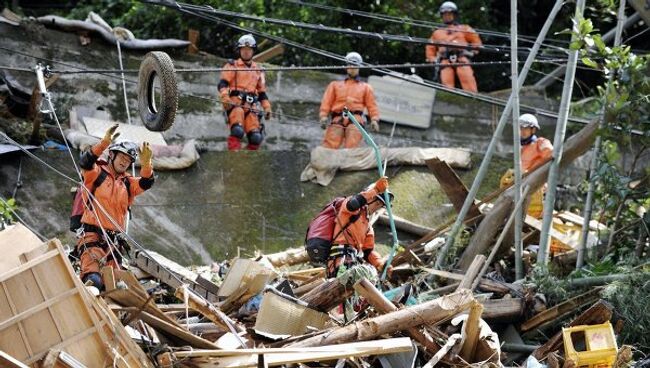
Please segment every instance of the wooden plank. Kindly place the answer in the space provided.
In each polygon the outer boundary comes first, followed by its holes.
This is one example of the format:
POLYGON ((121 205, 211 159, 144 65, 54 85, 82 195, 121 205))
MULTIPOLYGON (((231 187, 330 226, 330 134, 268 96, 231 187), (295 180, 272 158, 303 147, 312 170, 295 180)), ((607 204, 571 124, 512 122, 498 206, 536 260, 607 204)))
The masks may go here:
POLYGON ((108 298, 123 306, 130 307, 141 308, 143 305, 145 311, 170 324, 177 326, 179 326, 176 321, 158 309, 155 304, 150 301, 147 302, 148 298, 144 298, 134 292, 130 289, 113 290, 107 297, 108 298))
POLYGON ((529 331, 550 321, 553 321, 564 316, 569 313, 573 313, 577 309, 586 304, 592 303, 598 300, 600 291, 600 288, 596 288, 577 296, 539 313, 526 321, 521 325, 520 330, 523 332, 529 331))
POLYGON ((41 245, 43 243, 37 236, 24 226, 19 223, 8 227, 4 230, 0 231, 0 253, 3 257, 0 257, 0 274, 19 266, 21 263, 19 259, 19 255, 41 245))
POLYGON ((465 332, 465 337, 459 356, 466 362, 471 363, 476 362, 474 358, 477 346, 479 342, 480 325, 479 325, 483 308, 482 304, 475 302, 471 307, 467 320, 464 323, 463 328, 465 332))
POLYGON ((472 289, 472 285, 486 261, 486 256, 481 254, 476 255, 474 259, 457 288, 456 290, 458 291, 462 289, 472 289))
MULTIPOLYGON (((454 170, 450 167, 448 163, 437 158, 433 158, 426 161, 427 166, 432 172, 440 184, 442 189, 450 200, 457 212, 461 210, 469 192, 454 170)), ((477 206, 474 203, 470 208, 467 214, 467 218, 472 218, 480 215, 481 214, 477 206)))
POLYGON ((225 330, 229 330, 233 333, 244 332, 245 328, 239 325, 215 306, 204 300, 202 300, 190 291, 182 287, 177 289, 176 288, 175 296, 181 300, 187 300, 189 308, 199 312, 208 319, 225 330))
POLYGON ((210 349, 216 349, 218 348, 214 343, 194 335, 188 331, 162 320, 147 312, 142 312, 138 317, 148 324, 155 328, 165 332, 182 340, 190 344, 193 348, 210 349))
POLYGON ((1 350, 0 351, 0 366, 4 368, 29 368, 28 366, 22 363, 8 354, 1 350))
MULTIPOLYGON (((551 226, 549 233, 551 237, 568 246, 574 249, 577 249, 578 245, 574 239, 555 229, 551 226)), ((541 232, 542 225, 542 221, 535 218, 529 215, 526 215, 524 223, 541 232)))
POLYGON ((507 322, 512 323, 519 320, 523 317, 524 307, 523 298, 503 298, 501 299, 491 299, 480 302, 484 308, 482 315, 482 318, 487 321, 494 322, 507 322))
POLYGON ((304 348, 299 351, 287 351, 281 348, 277 349, 234 350, 226 351, 228 355, 220 355, 225 351, 216 351, 204 352, 197 350, 190 352, 179 352, 176 357, 186 359, 200 367, 212 367, 217 366, 227 368, 258 367, 258 355, 263 353, 266 365, 277 366, 300 363, 334 360, 342 358, 389 354, 412 351, 413 347, 410 338, 392 338, 388 339, 318 347, 304 348), (205 365, 201 365, 201 361, 206 361, 205 365))
POLYGON ((57 250, 52 250, 41 256, 26 263, 12 269, 0 275, 0 283, 5 281, 29 269, 34 266, 57 256, 58 254, 57 250))
MULTIPOLYGON (((22 353, 20 356, 30 356, 33 354, 33 350, 30 344, 23 326, 19 323, 14 330, 1 333, 0 336, 0 346, 7 350, 7 346, 10 346, 14 355, 22 353), (19 342, 23 343, 19 346, 17 346, 19 342)), ((11 299, 8 289, 4 282, 0 283, 3 291, 2 295, 4 299, 0 309, 0 317, 9 318, 17 313, 15 305, 11 299)))
POLYGON ((271 59, 275 57, 283 54, 285 50, 283 44, 278 44, 260 53, 253 56, 253 61, 260 63, 266 62, 271 59))
POLYGON ((11 318, 4 321, 0 324, 0 331, 1 331, 10 326, 24 320, 45 309, 47 309, 53 305, 69 297, 78 293, 78 289, 71 289, 58 295, 28 309, 20 313, 15 315, 11 318))

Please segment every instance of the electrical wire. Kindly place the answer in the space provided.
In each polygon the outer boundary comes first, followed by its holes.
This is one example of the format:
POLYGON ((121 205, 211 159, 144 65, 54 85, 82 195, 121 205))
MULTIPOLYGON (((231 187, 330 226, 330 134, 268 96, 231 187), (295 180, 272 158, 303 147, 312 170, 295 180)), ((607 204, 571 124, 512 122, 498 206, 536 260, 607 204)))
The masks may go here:
MULTIPOLYGON (((285 0, 285 2, 295 5, 304 6, 337 12, 353 16, 355 15, 367 18, 402 24, 407 24, 422 28, 430 29, 436 27, 447 27, 444 23, 420 20, 415 19, 405 16, 393 16, 381 13, 376 13, 339 7, 307 2, 299 0, 285 0)), ((511 35, 509 33, 473 28, 476 33, 488 36, 503 38, 509 40, 511 35)), ((535 37, 524 35, 518 35, 518 39, 530 43, 534 43, 535 37)), ((568 46, 570 41, 566 40, 548 39, 547 37, 546 41, 557 42, 568 46)), ((467 32, 458 30, 456 32, 467 32)))
MULTIPOLYGON (((435 41, 430 39, 405 35, 397 35, 348 29, 295 21, 258 16, 218 9, 216 9, 208 5, 204 6, 176 2, 177 8, 185 8, 197 12, 215 15, 231 17, 269 24, 273 24, 313 30, 314 31, 335 33, 368 38, 384 41, 393 41, 451 47, 458 47, 457 44, 435 41)), ((510 50, 509 46, 483 44, 481 45, 468 45, 468 47, 486 52, 503 53, 504 50, 510 50)), ((144 0, 145 4, 162 5, 166 6, 171 2, 158 0, 144 0)), ((530 51, 530 48, 519 48, 524 49, 530 51)))
MULTIPOLYGON (((345 60, 344 56, 293 41, 282 37, 271 35, 267 33, 250 28, 243 27, 235 23, 225 20, 221 18, 201 13, 197 13, 182 7, 177 3, 173 3, 169 2, 161 5, 174 9, 182 13, 194 16, 227 26, 240 31, 250 33, 294 47, 308 51, 321 56, 341 61, 345 60)), ((447 87, 439 83, 428 81, 416 81, 397 74, 393 70, 378 68, 374 68, 373 70, 383 74, 392 76, 396 78, 427 87, 445 91, 454 94, 482 101, 504 107, 507 105, 505 100, 482 94, 468 92, 454 88, 447 87)), ((522 110, 532 111, 540 115, 553 118, 557 118, 557 113, 547 110, 524 105, 521 105, 522 110)), ((573 117, 569 117, 569 121, 584 124, 588 124, 589 120, 573 117)), ((368 65, 366 62, 361 65, 368 65)))

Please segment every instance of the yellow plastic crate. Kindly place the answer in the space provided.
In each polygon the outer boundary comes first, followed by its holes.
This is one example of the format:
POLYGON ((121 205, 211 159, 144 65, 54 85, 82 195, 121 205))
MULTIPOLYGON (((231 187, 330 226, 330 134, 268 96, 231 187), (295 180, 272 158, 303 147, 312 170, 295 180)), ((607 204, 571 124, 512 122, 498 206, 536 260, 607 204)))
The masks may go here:
POLYGON ((616 359, 617 351, 617 345, 612 326, 609 322, 598 325, 588 325, 576 326, 562 329, 565 352, 566 359, 572 360, 577 367, 597 368, 612 367, 616 359), (573 346, 575 341, 577 346, 573 346))

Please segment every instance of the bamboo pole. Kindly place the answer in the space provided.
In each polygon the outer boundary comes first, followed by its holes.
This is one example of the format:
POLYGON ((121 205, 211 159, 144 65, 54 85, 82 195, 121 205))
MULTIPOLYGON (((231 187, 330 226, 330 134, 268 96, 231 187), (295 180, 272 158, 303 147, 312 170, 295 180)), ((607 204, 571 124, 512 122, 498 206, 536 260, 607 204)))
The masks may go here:
MULTIPOLYGON (((558 117, 553 145, 552 159, 550 164, 548 180, 548 190, 544 202, 544 212, 542 226, 540 233, 539 253, 538 254, 537 264, 546 267, 549 258, 550 238, 550 229, 552 222, 554 205, 560 166, 560 162, 562 158, 566 128, 574 82, 579 50, 570 50, 568 59, 561 102, 558 114, 558 117)), ((585 0, 578 0, 577 3, 574 17, 576 22, 583 19, 585 0)), ((574 33, 572 37, 572 41, 576 41, 577 37, 574 33)))
MULTIPOLYGON (((586 248, 586 244, 589 231, 589 224, 591 219, 593 198, 595 190, 595 181, 592 175, 595 170, 598 163, 602 140, 600 135, 598 135, 595 142, 589 169, 587 174, 588 188, 587 195, 583 212, 583 225, 577 255, 576 268, 582 268, 584 265, 584 259, 586 248)), ((619 6, 617 18, 617 24, 615 34, 614 47, 620 46, 625 19, 625 10, 626 0, 621 0, 619 6)), ((599 117, 599 128, 604 127, 604 116, 606 108, 607 97, 612 86, 614 73, 610 73, 603 101, 603 105, 599 117)))
MULTIPOLYGON (((512 117, 513 133, 514 183, 515 189, 515 195, 514 199, 515 203, 519 203, 522 196, 521 150, 520 133, 518 120, 520 115, 519 102, 518 69, 518 59, 517 44, 518 36, 517 9, 517 0, 511 0, 511 74, 513 105, 512 117)), ((520 206, 516 206, 514 211, 515 221, 514 235, 515 257, 515 280, 523 279, 523 270, 522 257, 523 247, 521 235, 523 224, 522 211, 520 206)))
MULTIPOLYGON (((487 172, 489 164, 496 147, 498 138, 500 137, 505 124, 512 109, 513 99, 513 95, 511 94, 490 142, 476 176, 461 210, 449 234, 448 234, 446 243, 439 253, 435 263, 436 268, 442 268, 447 253, 453 244, 463 224, 464 219, 473 203, 479 188, 487 172)), ((517 80, 518 86, 522 87, 529 70, 536 57, 540 47, 555 17, 564 3, 564 0, 557 0, 541 30, 536 40, 517 80)))

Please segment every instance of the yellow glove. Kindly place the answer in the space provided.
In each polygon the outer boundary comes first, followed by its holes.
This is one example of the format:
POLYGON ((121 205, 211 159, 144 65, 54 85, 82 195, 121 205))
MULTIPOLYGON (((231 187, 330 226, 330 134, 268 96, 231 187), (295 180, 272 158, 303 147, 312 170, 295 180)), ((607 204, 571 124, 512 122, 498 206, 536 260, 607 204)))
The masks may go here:
POLYGON ((116 125, 111 126, 106 132, 102 140, 105 143, 109 144, 115 140, 120 134, 121 133, 116 133, 117 130, 119 126, 119 124, 114 124, 116 125))
POLYGON ((375 132, 379 132, 380 128, 379 126, 379 122, 376 120, 371 120, 370 125, 371 129, 375 132))
POLYGON ((142 167, 150 167, 152 164, 152 158, 153 154, 149 143, 147 142, 143 142, 141 150, 140 159, 140 163, 142 167))
POLYGON ((375 188, 379 194, 385 192, 388 187, 388 178, 385 176, 383 176, 375 182, 375 188))

